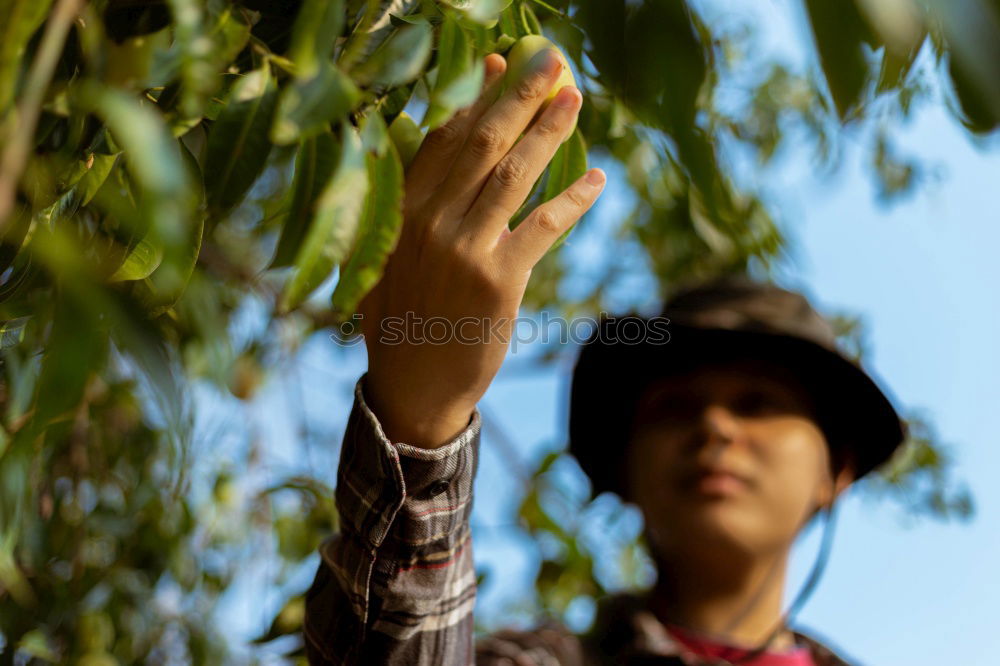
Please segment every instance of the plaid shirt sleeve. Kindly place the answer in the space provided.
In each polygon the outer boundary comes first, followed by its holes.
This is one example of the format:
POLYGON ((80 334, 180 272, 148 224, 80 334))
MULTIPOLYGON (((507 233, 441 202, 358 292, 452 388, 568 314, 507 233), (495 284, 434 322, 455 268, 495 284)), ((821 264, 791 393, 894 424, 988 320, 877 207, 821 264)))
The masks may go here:
POLYGON ((479 411, 474 412, 466 429, 441 448, 430 450, 388 441, 377 419, 366 404, 362 390, 366 374, 355 385, 354 402, 342 446, 335 495, 341 530, 320 545, 321 563, 307 595, 304 635, 309 664, 466 665, 473 661, 473 610, 476 588, 469 523, 481 425, 479 411))

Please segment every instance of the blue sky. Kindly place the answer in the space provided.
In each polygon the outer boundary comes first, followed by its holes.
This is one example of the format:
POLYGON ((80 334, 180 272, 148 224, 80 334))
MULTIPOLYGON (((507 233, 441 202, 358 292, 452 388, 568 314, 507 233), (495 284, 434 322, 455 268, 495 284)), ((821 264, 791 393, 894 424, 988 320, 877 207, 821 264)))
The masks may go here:
MULTIPOLYGON (((798 622, 864 665, 994 664, 1000 649, 995 603, 1000 597, 1000 486, 995 479, 1000 460, 994 417, 1000 405, 1000 303, 996 290, 1000 283, 1000 140, 978 147, 939 103, 924 105, 908 125, 893 130, 901 149, 940 169, 940 177, 890 207, 879 203, 857 141, 845 142, 845 167, 832 178, 814 167, 808 150, 789 149, 774 168, 754 176, 762 180, 796 246, 795 261, 781 268, 780 283, 806 292, 819 309, 860 312, 868 322, 869 367, 904 408, 923 408, 956 457, 955 478, 969 485, 976 502, 976 517, 968 524, 909 519, 900 506, 850 491, 841 507, 832 556, 821 584, 799 615, 798 622)), ((533 544, 509 526, 520 487, 510 472, 512 454, 529 462, 564 442, 568 365, 534 371, 513 354, 481 403, 484 413, 509 435, 512 451, 500 446, 491 430, 484 434, 475 517, 475 555, 492 579, 479 596, 484 613, 502 607, 527 593, 538 559, 533 544)), ((247 410, 246 418, 257 423, 265 440, 288 441, 293 425, 276 416, 286 400, 302 399, 308 418, 320 430, 341 434, 347 416, 349 389, 365 366, 363 348, 341 349, 321 337, 313 340, 283 380, 294 374, 306 389, 299 397, 288 396, 286 382, 273 382, 257 401, 272 408, 247 410)), ((806 67, 807 42, 797 2, 770 0, 758 3, 705 2, 710 11, 749 19, 764 27, 764 49, 806 67)), ((236 632, 248 636, 266 626, 282 594, 272 591, 232 594, 223 610, 236 632)), ((587 222, 599 228, 625 208, 622 174, 608 168, 609 185, 587 222)), ((306 467, 333 483, 337 442, 314 444, 306 467)), ((796 548, 788 596, 798 587, 813 559, 818 536, 812 533, 796 548)), ((276 477, 303 464, 281 446, 269 448, 266 474, 276 477)), ((633 285, 638 292, 649 286, 640 279, 633 285)))
MULTIPOLYGON (((1000 597, 1000 486, 995 479, 1000 460, 992 419, 1000 396, 1000 301, 995 290, 1000 284, 1000 153, 997 140, 978 146, 943 108, 938 90, 935 103, 923 106, 908 125, 893 130, 900 147, 936 170, 915 194, 887 207, 879 202, 858 142, 845 141, 844 168, 832 178, 814 167, 807 150, 787 150, 777 167, 760 175, 796 245, 795 262, 781 268, 781 283, 805 291, 819 308, 862 313, 867 323, 870 368, 904 408, 923 408, 956 457, 955 478, 971 487, 977 511, 971 523, 912 520, 900 506, 851 491, 841 507, 832 556, 821 584, 797 617, 799 622, 863 664, 993 664, 1000 647, 995 600, 1000 597)), ((566 367, 535 375, 504 369, 483 401, 529 458, 564 439, 565 396, 570 369, 566 367)), ((791 63, 804 63, 808 45, 796 2, 704 3, 764 26, 764 47, 791 63)), ((533 575, 535 560, 531 545, 500 528, 477 531, 478 560, 503 582, 483 590, 483 607, 517 593, 517 582, 533 575)), ((516 497, 517 485, 497 470, 506 464, 486 436, 479 484, 478 522, 500 521, 516 497)), ((789 600, 805 576, 816 552, 818 534, 809 534, 797 546, 790 579, 789 600)), ((622 209, 617 173, 609 172, 610 182, 589 224, 622 209)))

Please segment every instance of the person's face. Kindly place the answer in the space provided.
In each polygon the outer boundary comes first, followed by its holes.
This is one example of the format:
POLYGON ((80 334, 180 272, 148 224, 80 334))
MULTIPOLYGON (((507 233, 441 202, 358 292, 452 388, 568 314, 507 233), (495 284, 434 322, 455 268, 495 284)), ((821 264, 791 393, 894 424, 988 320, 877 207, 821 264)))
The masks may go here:
POLYGON ((746 360, 699 368, 685 374, 668 377, 648 386, 638 402, 629 456, 630 497, 643 511, 652 548, 662 554, 678 549, 735 549, 744 554, 765 554, 788 548, 801 528, 818 507, 826 504, 852 481, 849 467, 832 479, 825 436, 816 423, 810 397, 784 368, 764 361, 746 360))

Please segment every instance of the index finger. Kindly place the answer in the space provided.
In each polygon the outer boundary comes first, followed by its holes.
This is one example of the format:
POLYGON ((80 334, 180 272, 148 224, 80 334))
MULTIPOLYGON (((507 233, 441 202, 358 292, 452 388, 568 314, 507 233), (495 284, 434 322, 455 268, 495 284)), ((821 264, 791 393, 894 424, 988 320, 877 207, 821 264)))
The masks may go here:
POLYGON ((506 70, 506 61, 500 54, 492 53, 484 57, 485 73, 482 91, 476 102, 456 112, 448 122, 426 135, 407 170, 405 182, 406 197, 415 203, 425 200, 430 197, 447 175, 470 130, 497 98, 502 87, 503 75, 506 70))
POLYGON ((487 110, 471 130, 447 177, 436 194, 454 219, 465 215, 481 190, 489 175, 533 119, 562 70, 562 62, 554 50, 546 47, 529 61, 528 71, 517 81, 513 81, 501 98, 487 110))

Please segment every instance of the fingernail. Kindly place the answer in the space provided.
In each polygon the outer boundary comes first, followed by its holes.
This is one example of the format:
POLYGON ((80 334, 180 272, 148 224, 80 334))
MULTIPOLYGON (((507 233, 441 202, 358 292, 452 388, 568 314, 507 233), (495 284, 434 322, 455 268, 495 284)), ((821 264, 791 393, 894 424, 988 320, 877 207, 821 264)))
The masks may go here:
POLYGON ((496 59, 487 59, 485 65, 485 78, 490 79, 500 71, 500 62, 496 59))
POLYGON ((602 185, 605 181, 605 175, 602 170, 596 169, 587 173, 586 177, 586 181, 590 184, 594 186, 598 186, 602 185))
POLYGON ((575 106, 577 101, 577 96, 571 87, 566 87, 562 88, 553 101, 553 103, 556 107, 565 108, 571 108, 575 106))
POLYGON ((548 74, 553 73, 560 63, 553 50, 548 48, 545 48, 534 55, 529 62, 529 67, 532 72, 544 72, 548 74))

